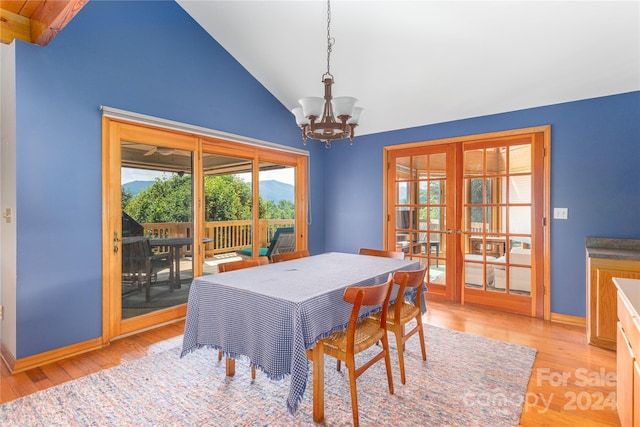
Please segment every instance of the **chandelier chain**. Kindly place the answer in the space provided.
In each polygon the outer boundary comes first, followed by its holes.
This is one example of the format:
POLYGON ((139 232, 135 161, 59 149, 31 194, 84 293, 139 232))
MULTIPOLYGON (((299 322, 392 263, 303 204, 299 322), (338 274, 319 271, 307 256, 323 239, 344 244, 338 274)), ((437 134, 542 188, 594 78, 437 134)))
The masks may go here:
POLYGON ((331 37, 330 32, 331 17, 330 0, 327 0, 327 71, 325 75, 323 75, 323 81, 325 76, 330 76, 333 80, 333 77, 330 71, 330 57, 334 43, 335 43, 335 39, 331 37))

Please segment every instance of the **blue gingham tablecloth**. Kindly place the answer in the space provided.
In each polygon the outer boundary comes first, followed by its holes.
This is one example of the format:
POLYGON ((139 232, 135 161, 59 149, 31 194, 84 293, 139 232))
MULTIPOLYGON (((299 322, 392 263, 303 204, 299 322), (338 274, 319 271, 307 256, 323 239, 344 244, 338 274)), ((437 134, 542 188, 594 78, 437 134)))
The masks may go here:
MULTIPOLYGON (((190 289, 181 357, 198 348, 206 347, 222 351, 224 356, 236 359, 248 356, 252 365, 272 379, 279 380, 291 375, 287 407, 292 414, 296 411, 306 389, 309 364, 305 350, 313 348, 316 342, 336 331, 345 329, 348 324, 351 306, 343 300, 344 289, 349 286, 368 286, 385 282, 389 274, 399 270, 413 270, 420 267, 419 261, 397 259, 331 252, 300 259, 195 278, 190 289)), ((376 309, 369 309, 365 316, 376 309)))

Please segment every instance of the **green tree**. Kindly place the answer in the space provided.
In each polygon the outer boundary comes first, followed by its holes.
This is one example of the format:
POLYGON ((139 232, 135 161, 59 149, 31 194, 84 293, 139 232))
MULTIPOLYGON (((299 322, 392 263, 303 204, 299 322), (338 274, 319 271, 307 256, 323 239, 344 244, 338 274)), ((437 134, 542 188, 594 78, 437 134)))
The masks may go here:
POLYGON ((213 221, 246 220, 251 219, 252 193, 249 184, 238 178, 232 175, 224 175, 222 176, 211 176, 205 177, 205 221, 213 221))
MULTIPOLYGON (((170 177, 157 178, 153 184, 134 197, 130 192, 122 190, 122 202, 123 210, 141 223, 182 222, 192 222, 192 211, 191 198, 192 190, 191 175, 181 176, 175 175, 170 177)), ((205 176, 204 188, 205 196, 205 221, 211 221, 251 220, 252 192, 250 184, 233 175, 205 176)), ((267 219, 288 219, 295 218, 295 205, 291 202, 282 199, 276 203, 272 201, 266 201, 261 198, 259 200, 260 217, 267 219)))
POLYGON ((192 194, 191 175, 180 176, 176 175, 168 178, 156 178, 154 183, 129 201, 124 209, 128 213, 139 222, 144 223, 179 222, 191 222, 192 218, 191 193, 192 194))

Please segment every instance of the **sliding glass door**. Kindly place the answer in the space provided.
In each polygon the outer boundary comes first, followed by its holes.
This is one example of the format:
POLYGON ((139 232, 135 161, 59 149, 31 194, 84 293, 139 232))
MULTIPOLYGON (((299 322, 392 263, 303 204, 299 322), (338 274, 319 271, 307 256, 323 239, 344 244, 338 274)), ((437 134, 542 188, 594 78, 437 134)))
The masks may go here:
POLYGON ((122 140, 121 147, 122 266, 122 320, 186 303, 190 284, 193 277, 193 218, 192 151, 122 140))
POLYGON ((270 240, 277 228, 287 227, 295 229, 295 249, 307 249, 306 222, 307 155, 196 135, 189 133, 103 118, 103 296, 103 338, 106 342, 113 338, 179 319, 185 316, 190 284, 195 277, 217 273, 217 264, 231 260, 256 256, 269 248, 270 240))

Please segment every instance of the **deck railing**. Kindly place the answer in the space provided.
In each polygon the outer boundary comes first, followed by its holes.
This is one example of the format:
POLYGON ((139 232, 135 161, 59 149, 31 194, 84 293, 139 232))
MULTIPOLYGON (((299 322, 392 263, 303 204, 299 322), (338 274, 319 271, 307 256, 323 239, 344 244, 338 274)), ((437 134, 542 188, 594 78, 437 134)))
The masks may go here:
MULTIPOLYGON (((204 237, 213 240, 204 244, 205 250, 205 258, 212 257, 218 254, 233 252, 245 248, 250 248, 252 244, 252 220, 237 220, 235 221, 216 221, 206 222, 204 228, 204 237)), ((144 223, 145 236, 153 238, 182 237, 192 237, 191 223, 144 223)), ((278 228, 294 226, 295 219, 283 219, 277 220, 269 219, 267 220, 259 220, 260 247, 267 247, 278 228)), ((191 245, 185 245, 182 252, 186 255, 191 255, 191 245)), ((168 248, 158 247, 161 252, 167 251, 168 248)))

